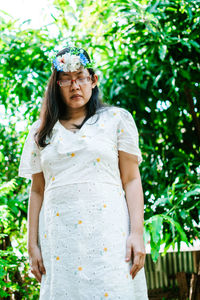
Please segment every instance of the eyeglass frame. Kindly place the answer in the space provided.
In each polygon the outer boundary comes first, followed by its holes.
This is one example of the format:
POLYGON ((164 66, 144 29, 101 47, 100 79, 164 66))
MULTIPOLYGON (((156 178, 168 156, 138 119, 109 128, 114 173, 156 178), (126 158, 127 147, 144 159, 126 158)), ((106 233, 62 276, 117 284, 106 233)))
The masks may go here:
MULTIPOLYGON (((69 80, 72 82, 68 85, 62 87, 67 87, 71 86, 73 82, 76 82, 76 84, 78 83, 76 81, 80 78, 76 78, 78 79, 70 79, 62 80, 58 80, 57 83, 61 88, 62 86, 61 87, 60 82, 68 80, 69 80)), ((83 77, 88 79, 89 77, 91 80, 91 75, 85 77, 83 77)), ((81 85, 79 84, 78 84, 79 86, 81 85)), ((89 83, 89 80, 88 81, 89 83)))

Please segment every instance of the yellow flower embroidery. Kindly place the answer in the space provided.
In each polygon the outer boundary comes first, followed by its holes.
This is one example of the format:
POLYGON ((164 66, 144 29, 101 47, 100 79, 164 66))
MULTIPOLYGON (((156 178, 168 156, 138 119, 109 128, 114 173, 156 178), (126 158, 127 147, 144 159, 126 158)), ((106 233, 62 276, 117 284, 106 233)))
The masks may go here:
POLYGON ((108 205, 105 204, 102 206, 106 207, 108 205))
POLYGON ((45 233, 44 237, 46 238, 47 236, 45 233))
POLYGON ((56 258, 56 260, 59 260, 60 259, 58 255, 56 258))
POLYGON ((124 132, 123 128, 121 131, 122 132, 124 132))
POLYGON ((59 212, 57 212, 56 216, 59 216, 59 212))
POLYGON ((105 293, 104 296, 107 297, 108 297, 108 293, 105 293))
POLYGON ((82 271, 82 267, 80 265, 78 268, 79 271, 82 271))
POLYGON ((56 180, 55 179, 55 177, 52 177, 52 181, 56 180))
POLYGON ((118 113, 113 113, 113 115, 116 115, 118 113))
POLYGON ((107 251, 107 248, 105 246, 104 251, 107 251))
POLYGON ((87 135, 83 135, 82 138, 85 138, 86 136, 87 135))
POLYGON ((98 161, 96 162, 100 162, 100 158, 95 159, 98 161))
POLYGON ((71 157, 74 157, 75 155, 75 153, 71 153, 71 157))
POLYGON ((82 222, 82 220, 80 220, 79 219, 78 224, 81 224, 82 222))

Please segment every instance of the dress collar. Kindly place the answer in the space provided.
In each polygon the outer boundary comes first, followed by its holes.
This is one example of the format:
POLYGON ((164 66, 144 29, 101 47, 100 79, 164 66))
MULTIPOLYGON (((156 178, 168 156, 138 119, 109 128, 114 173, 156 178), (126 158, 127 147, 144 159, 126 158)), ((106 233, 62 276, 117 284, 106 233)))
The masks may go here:
POLYGON ((88 143, 87 143, 89 138, 90 139, 104 129, 99 125, 100 115, 98 121, 97 119, 97 115, 95 114, 86 121, 81 128, 75 133, 65 128, 58 120, 55 124, 53 128, 53 135, 51 140, 51 144, 54 145, 58 153, 63 154, 68 153, 72 153, 76 151, 81 150, 87 147, 88 143))

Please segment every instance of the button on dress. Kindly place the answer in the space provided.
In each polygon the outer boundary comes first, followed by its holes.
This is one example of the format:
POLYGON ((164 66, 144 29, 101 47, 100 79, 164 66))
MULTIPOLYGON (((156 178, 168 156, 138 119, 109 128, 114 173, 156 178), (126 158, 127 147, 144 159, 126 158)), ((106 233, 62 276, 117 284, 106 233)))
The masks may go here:
POLYGON ((31 179, 32 174, 43 172, 45 180, 45 188, 43 201, 39 216, 38 237, 38 244, 41 250, 46 273, 42 276, 40 288, 40 300, 102 300, 106 299, 113 300, 119 299, 124 300, 148 300, 144 268, 141 269, 133 280, 130 274, 132 262, 125 262, 126 250, 126 241, 130 231, 130 220, 125 193, 122 186, 118 162, 118 149, 136 155, 137 155, 139 165, 143 159, 138 144, 138 131, 132 115, 125 109, 113 106, 100 109, 84 123, 81 129, 74 133, 63 126, 59 120, 54 125, 51 138, 46 139, 50 144, 44 148, 38 148, 34 140, 33 136, 40 124, 40 119, 34 122, 30 129, 24 145, 19 167, 19 176, 31 179))

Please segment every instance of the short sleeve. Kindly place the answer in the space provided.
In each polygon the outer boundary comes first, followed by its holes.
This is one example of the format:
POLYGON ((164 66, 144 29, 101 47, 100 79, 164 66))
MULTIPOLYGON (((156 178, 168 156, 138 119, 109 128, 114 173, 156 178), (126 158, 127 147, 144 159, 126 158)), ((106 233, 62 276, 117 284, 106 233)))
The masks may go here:
POLYGON ((136 124, 131 114, 131 113, 124 109, 120 109, 120 120, 118 126, 118 134, 117 138, 118 142, 117 141, 118 146, 118 150, 119 150, 132 154, 136 155, 138 158, 138 164, 140 164, 143 160, 140 148, 139 147, 139 136, 136 124))
POLYGON ((40 122, 40 118, 32 124, 24 144, 20 161, 18 172, 18 176, 20 177, 24 177, 30 179, 32 178, 31 175, 37 173, 42 172, 42 169, 40 159, 40 150, 35 142, 34 138, 34 134, 39 126, 40 122))

